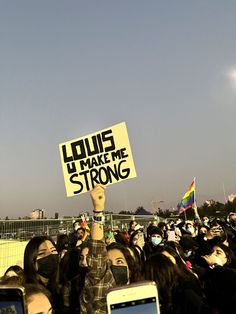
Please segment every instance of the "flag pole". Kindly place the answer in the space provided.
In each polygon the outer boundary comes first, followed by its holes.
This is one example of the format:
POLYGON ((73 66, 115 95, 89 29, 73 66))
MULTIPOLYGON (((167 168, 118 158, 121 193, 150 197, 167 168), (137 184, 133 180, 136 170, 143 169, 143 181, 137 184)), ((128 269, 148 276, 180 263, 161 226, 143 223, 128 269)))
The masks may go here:
POLYGON ((194 200, 193 207, 196 220, 197 218, 200 222, 200 219, 197 208, 196 199, 196 186, 195 182, 196 178, 194 176, 194 200))
POLYGON ((197 207, 196 204, 196 188, 195 179, 196 179, 194 176, 194 206, 197 207))
POLYGON ((185 223, 187 220, 186 210, 184 210, 185 223))

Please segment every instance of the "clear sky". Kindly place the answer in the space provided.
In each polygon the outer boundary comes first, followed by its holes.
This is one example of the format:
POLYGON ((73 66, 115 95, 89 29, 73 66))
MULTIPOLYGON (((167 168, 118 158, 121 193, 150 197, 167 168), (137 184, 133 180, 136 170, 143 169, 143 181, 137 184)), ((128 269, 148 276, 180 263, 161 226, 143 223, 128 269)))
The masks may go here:
POLYGON ((67 198, 60 160, 58 144, 101 130, 123 121, 127 124, 137 174, 137 178, 109 186, 107 190, 107 210, 134 210, 141 205, 148 209, 159 202, 162 208, 174 208, 195 176, 198 205, 208 198, 224 201, 223 183, 227 194, 236 193, 236 44, 235 36, 236 24, 236 2, 219 0, 179 1, 104 0, 84 1, 57 0, 49 1, 2 0, 0 4, 0 134, 1 138, 0 153, 0 216, 17 217, 27 215, 35 208, 45 208, 48 218, 58 211, 60 215, 77 215, 80 211, 91 209, 89 194, 67 198))

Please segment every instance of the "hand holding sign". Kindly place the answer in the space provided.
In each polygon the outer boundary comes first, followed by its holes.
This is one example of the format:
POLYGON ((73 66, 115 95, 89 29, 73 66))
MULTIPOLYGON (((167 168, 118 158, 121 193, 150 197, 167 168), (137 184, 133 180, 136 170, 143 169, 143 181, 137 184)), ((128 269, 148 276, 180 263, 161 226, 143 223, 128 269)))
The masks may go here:
POLYGON ((94 211, 97 212, 102 212, 104 210, 105 200, 105 195, 104 191, 105 187, 101 185, 97 185, 90 193, 94 208, 94 211))

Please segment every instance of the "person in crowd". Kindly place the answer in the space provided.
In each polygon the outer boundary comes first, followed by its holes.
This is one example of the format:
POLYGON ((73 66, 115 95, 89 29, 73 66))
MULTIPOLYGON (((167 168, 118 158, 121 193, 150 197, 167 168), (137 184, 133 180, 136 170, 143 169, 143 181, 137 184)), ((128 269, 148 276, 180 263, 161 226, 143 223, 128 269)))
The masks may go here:
POLYGON ((149 240, 147 240, 143 248, 146 257, 148 258, 150 255, 155 253, 159 251, 161 246, 165 245, 164 244, 162 236, 162 232, 160 228, 156 227, 152 227, 152 228, 149 232, 149 240))
POLYGON ((36 284, 26 284, 24 285, 26 297, 26 301, 28 312, 28 314, 52 314, 53 312, 52 305, 49 299, 50 295, 49 296, 48 291, 41 286, 36 284))
POLYGON ((128 249, 128 248, 118 243, 113 243, 106 247, 104 239, 104 232, 103 228, 104 222, 104 215, 105 197, 104 186, 98 184, 91 192, 91 196, 93 204, 94 210, 93 222, 91 230, 91 241, 89 246, 88 263, 88 271, 85 278, 85 283, 80 298, 80 308, 81 314, 103 314, 107 313, 106 295, 109 289, 124 283, 127 284, 132 281, 135 274, 133 264, 135 267, 135 262, 128 249))
POLYGON ((162 232, 162 239, 165 241, 167 241, 168 235, 168 226, 165 222, 161 221, 163 222, 159 222, 157 226, 162 232))
POLYGON ((199 225, 198 227, 198 231, 197 236, 202 237, 206 237, 207 232, 210 230, 210 227, 206 225, 199 225))
POLYGON ((11 276, 9 277, 2 277, 0 283, 1 285, 10 286, 20 286, 24 285, 25 282, 22 282, 22 278, 18 276, 11 276))
POLYGON ((114 238, 115 236, 115 240, 116 242, 128 247, 130 242, 130 236, 128 232, 124 231, 118 231, 120 230, 116 231, 114 238))
POLYGON ((145 257, 143 254, 143 252, 139 246, 135 245, 132 245, 128 248, 134 260, 134 266, 132 272, 132 277, 130 280, 130 282, 137 282, 143 279, 142 275, 143 273, 145 257))
POLYGON ((105 233, 105 241, 106 245, 108 245, 114 242, 116 242, 114 234, 112 230, 107 230, 105 233))
POLYGON ((132 256, 131 253, 127 247, 119 243, 113 243, 108 246, 107 247, 107 257, 111 264, 111 269, 117 285, 123 285, 135 282, 138 280, 140 274, 139 272, 139 268, 137 267, 135 257, 132 256))
POLYGON ((207 216, 203 216, 201 220, 202 221, 202 225, 208 227, 210 227, 209 222, 209 218, 207 216))
POLYGON ((194 222, 193 222, 189 220, 187 221, 186 221, 182 228, 182 230, 181 230, 183 235, 186 234, 190 235, 191 237, 195 237, 197 234, 197 230, 195 226, 194 222))
POLYGON ((135 230, 135 226, 137 225, 137 222, 133 220, 131 220, 129 224, 129 227, 128 232, 130 236, 135 230))
POLYGON ((205 293, 211 306, 215 313, 220 314, 230 314, 235 305, 236 291, 236 272, 235 268, 232 268, 232 263, 234 256, 230 248, 225 245, 221 242, 219 242, 213 245, 212 251, 209 255, 201 256, 206 262, 208 266, 203 274, 200 278, 203 284, 205 293))
POLYGON ((73 223, 73 232, 69 234, 69 247, 72 248, 78 246, 79 246, 83 243, 81 242, 87 241, 89 240, 89 236, 87 231, 86 230, 85 226, 80 225, 83 224, 85 224, 78 219, 73 223))
POLYGON ((5 272, 1 280, 15 276, 19 277, 20 279, 21 284, 23 284, 25 282, 25 278, 24 271, 19 265, 12 265, 14 266, 10 266, 5 272))
POLYGON ((130 248, 134 248, 138 253, 142 262, 144 262, 145 258, 145 254, 144 249, 143 250, 145 244, 145 240, 144 233, 140 231, 134 231, 130 237, 130 248))
POLYGON ((182 248, 184 253, 185 259, 191 262, 192 264, 194 259, 196 251, 198 248, 198 243, 190 234, 186 234, 182 236, 179 242, 179 243, 182 248))
POLYGON ((148 258, 145 262, 144 267, 144 276, 146 280, 156 281, 157 284, 159 295, 161 314, 190 314, 188 313, 195 314, 211 313, 208 305, 203 293, 201 289, 196 289, 195 281, 193 282, 181 271, 179 267, 175 264, 166 256, 160 253, 156 253, 148 258))
POLYGON ((84 286, 85 281, 85 277, 88 270, 88 265, 87 260, 89 249, 89 244, 88 242, 81 245, 79 250, 75 248, 69 250, 66 255, 65 258, 67 262, 64 268, 61 272, 61 280, 63 295, 64 312, 62 313, 75 314, 80 313, 80 303, 79 301, 81 292, 84 286))
POLYGON ((212 220, 209 224, 209 228, 205 236, 206 236, 207 240, 210 240, 214 238, 214 237, 218 237, 225 236, 225 234, 224 230, 219 222, 216 219, 212 220))
POLYGON ((210 267, 218 265, 223 266, 232 267, 230 268, 235 268, 235 257, 232 250, 222 242, 219 241, 212 241, 212 252, 208 255, 206 255, 202 256, 207 263, 210 267))
POLYGON ((94 210, 93 222, 91 230, 91 239, 89 247, 89 253, 87 258, 88 264, 88 271, 86 275, 84 287, 80 296, 80 310, 81 314, 102 314, 107 313, 106 295, 109 288, 115 287, 116 283, 108 260, 106 247, 104 239, 104 229, 103 231, 104 219, 105 193, 103 185, 97 185, 90 193, 93 204, 94 210))
POLYGON ((62 259, 65 255, 68 250, 69 246, 69 238, 67 234, 60 234, 57 236, 56 247, 57 251, 59 255, 60 259, 62 259))
POLYGON ((24 264, 25 282, 30 283, 42 285, 45 288, 51 293, 51 301, 56 312, 60 308, 59 287, 59 256, 54 243, 50 237, 46 236, 36 236, 31 239, 27 244, 24 253, 24 264))
POLYGON ((226 217, 226 221, 224 225, 226 231, 227 237, 229 244, 229 246, 236 256, 236 213, 232 212, 226 217))

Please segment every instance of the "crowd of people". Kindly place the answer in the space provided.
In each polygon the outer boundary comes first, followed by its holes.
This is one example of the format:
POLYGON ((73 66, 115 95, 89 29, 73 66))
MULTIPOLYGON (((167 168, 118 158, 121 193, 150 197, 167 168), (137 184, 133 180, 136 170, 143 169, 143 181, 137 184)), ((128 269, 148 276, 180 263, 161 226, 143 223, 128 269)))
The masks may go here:
POLYGON ((231 213, 223 219, 204 217, 200 218, 195 207, 195 217, 194 221, 177 219, 167 222, 150 222, 147 226, 143 226, 135 221, 131 221, 128 230, 115 230, 105 229, 104 221, 105 195, 105 187, 98 185, 90 192, 93 205, 93 221, 90 229, 80 220, 75 221, 73 225, 73 232, 68 235, 59 235, 56 244, 49 236, 36 236, 29 241, 25 249, 23 269, 15 265, 7 269, 1 280, 1 284, 14 286, 19 285, 25 288, 27 305, 29 314, 44 313, 79 314, 102 314, 107 313, 106 297, 109 290, 114 287, 133 283, 143 280, 148 280, 156 282, 159 298, 161 314, 223 314, 234 313, 236 293, 236 213, 231 213))

